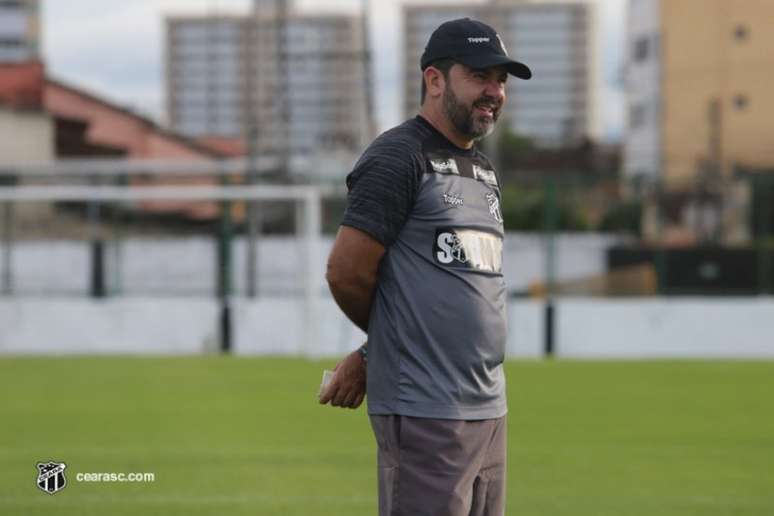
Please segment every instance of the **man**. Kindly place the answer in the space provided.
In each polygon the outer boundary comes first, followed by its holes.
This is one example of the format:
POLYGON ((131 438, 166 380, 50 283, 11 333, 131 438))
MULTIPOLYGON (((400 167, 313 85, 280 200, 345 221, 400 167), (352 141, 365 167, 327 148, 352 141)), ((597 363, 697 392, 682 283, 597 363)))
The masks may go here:
POLYGON ((344 313, 369 335, 367 344, 338 363, 334 378, 319 400, 340 407, 357 408, 368 391, 368 410, 378 447, 380 516, 432 516, 504 515, 505 492, 506 397, 502 366, 506 333, 504 284, 501 270, 503 233, 499 180, 487 158, 476 149, 475 142, 491 133, 506 100, 505 87, 508 74, 527 80, 532 76, 528 66, 510 59, 497 33, 490 26, 465 18, 444 23, 432 34, 421 60, 423 79, 421 115, 381 135, 370 145, 347 178, 349 192, 345 215, 329 259, 327 277, 333 296, 344 313))

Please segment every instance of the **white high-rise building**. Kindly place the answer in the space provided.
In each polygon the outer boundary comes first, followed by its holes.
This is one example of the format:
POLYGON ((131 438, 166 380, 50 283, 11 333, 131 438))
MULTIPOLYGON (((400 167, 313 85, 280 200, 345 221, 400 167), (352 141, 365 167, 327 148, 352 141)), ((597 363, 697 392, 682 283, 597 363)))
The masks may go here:
POLYGON ((594 13, 592 7, 584 2, 510 2, 502 0, 488 3, 470 4, 417 5, 405 6, 403 15, 405 32, 404 54, 405 86, 405 116, 412 116, 419 111, 421 80, 420 57, 432 32, 443 22, 462 17, 469 17, 486 22, 498 31, 511 57, 528 65, 533 73, 533 79, 526 81, 510 78, 507 89, 508 101, 502 117, 514 133, 531 138, 540 146, 555 147, 574 143, 585 137, 597 138, 599 134, 596 112, 594 80, 596 65, 594 47, 594 13))
POLYGON ((0 62, 19 62, 39 60, 40 56, 39 0, 1 0, 0 5, 0 62))
POLYGON ((246 107, 253 80, 245 54, 245 49, 250 48, 252 27, 247 17, 214 16, 210 17, 176 17, 167 20, 167 50, 166 61, 168 114, 171 125, 175 130, 190 136, 208 136, 215 135, 233 137, 243 135, 249 120, 249 111, 246 107))
POLYGON ((255 2, 253 15, 242 17, 174 17, 167 20, 167 64, 168 110, 172 128, 191 136, 245 136, 257 128, 260 151, 302 154, 340 149, 358 151, 370 140, 368 115, 366 111, 364 45, 359 17, 334 14, 303 14, 287 10, 275 10, 274 2, 264 0, 255 2))

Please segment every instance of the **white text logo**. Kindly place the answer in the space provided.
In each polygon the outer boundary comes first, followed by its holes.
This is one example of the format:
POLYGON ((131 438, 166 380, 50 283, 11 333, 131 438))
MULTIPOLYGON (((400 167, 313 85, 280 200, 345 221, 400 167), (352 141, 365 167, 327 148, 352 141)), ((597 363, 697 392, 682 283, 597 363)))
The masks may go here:
POLYGON ((441 229, 436 232, 436 239, 434 247, 435 259, 440 263, 445 265, 470 268, 482 271, 500 273, 502 268, 502 239, 496 235, 491 233, 467 229, 441 229))
POLYGON ((455 194, 451 194, 443 193, 443 199, 446 204, 456 207, 460 207, 463 205, 464 201, 462 197, 455 194))

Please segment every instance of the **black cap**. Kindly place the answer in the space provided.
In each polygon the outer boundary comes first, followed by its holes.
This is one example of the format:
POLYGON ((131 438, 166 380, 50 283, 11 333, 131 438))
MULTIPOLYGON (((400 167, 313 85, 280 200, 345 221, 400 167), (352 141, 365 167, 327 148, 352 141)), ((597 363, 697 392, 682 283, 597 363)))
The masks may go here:
POLYGON ((425 70, 434 60, 450 58, 470 68, 481 69, 496 66, 504 66, 508 73, 522 79, 530 79, 532 75, 531 70, 524 64, 510 59, 501 38, 493 28, 481 22, 467 18, 462 18, 443 23, 431 35, 421 59, 421 69, 425 70))

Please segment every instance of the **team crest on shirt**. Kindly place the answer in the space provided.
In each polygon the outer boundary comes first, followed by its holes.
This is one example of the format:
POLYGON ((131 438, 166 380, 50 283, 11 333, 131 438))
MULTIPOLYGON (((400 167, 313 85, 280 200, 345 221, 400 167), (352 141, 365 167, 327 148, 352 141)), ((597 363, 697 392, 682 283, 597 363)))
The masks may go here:
POLYGON ((435 172, 445 174, 453 174, 458 175, 460 174, 459 169, 456 162, 453 158, 435 158, 430 160, 431 165, 435 171, 435 172))
POLYGON ((495 192, 490 192, 485 195, 489 208, 490 215, 499 223, 502 223, 503 221, 502 215, 500 207, 500 202, 499 198, 495 192))

